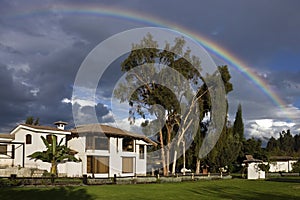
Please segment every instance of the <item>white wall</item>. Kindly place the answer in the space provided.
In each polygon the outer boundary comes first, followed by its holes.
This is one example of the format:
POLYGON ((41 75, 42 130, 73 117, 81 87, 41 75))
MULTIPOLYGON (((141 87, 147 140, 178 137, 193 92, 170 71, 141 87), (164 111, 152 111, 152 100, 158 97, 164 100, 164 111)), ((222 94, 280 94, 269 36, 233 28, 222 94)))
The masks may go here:
POLYGON ((297 160, 290 160, 288 161, 274 161, 269 163, 270 167, 269 172, 290 172, 292 171, 292 167, 293 163, 297 162, 297 160))
POLYGON ((67 176, 72 177, 82 177, 83 174, 86 174, 86 162, 85 143, 85 137, 80 137, 76 138, 72 138, 72 139, 68 141, 68 146, 69 148, 78 152, 75 156, 76 158, 81 159, 81 162, 77 163, 72 162, 68 162, 65 170, 66 170, 67 176), (84 171, 85 169, 85 173, 84 171))
MULTIPOLYGON (((50 133, 42 133, 24 129, 20 128, 22 129, 18 129, 15 133, 15 142, 23 142, 25 146, 25 156, 24 154, 25 162, 25 166, 23 167, 30 168, 36 168, 44 170, 50 171, 51 164, 49 163, 43 162, 38 160, 36 161, 27 157, 29 155, 37 151, 42 151, 46 150, 46 148, 41 138, 41 136, 47 137, 46 136, 50 133), (32 143, 30 144, 25 144, 26 139, 25 139, 27 134, 30 134, 32 137, 32 143)), ((14 166, 22 166, 23 162, 23 149, 22 145, 15 145, 15 153, 14 166)), ((57 141, 60 142, 62 138, 63 139, 63 143, 65 143, 66 134, 55 134, 57 137, 57 141)), ((63 165, 65 164, 60 164, 63 165)))
POLYGON ((139 175, 146 175, 147 171, 147 150, 146 143, 142 141, 137 141, 137 149, 136 153, 137 151, 136 160, 136 174, 139 175), (139 152, 139 148, 140 148, 139 144, 145 145, 144 146, 144 159, 140 159, 139 152))
MULTIPOLYGON (((13 164, 13 159, 11 159, 10 155, 12 154, 8 153, 9 155, 0 154, 0 168, 11 167, 13 164)), ((7 151, 10 152, 12 151, 12 146, 8 144, 4 143, 1 143, 1 145, 7 145, 7 151)), ((7 142, 9 142, 8 140, 7 142)))
POLYGON ((247 175, 247 179, 265 179, 265 171, 260 170, 258 166, 261 163, 257 163, 253 162, 254 163, 248 163, 248 166, 247 171, 248 169, 247 175))
POLYGON ((68 176, 81 176, 86 173, 88 176, 92 176, 92 174, 87 173, 87 156, 109 156, 109 174, 93 174, 97 178, 103 178, 114 177, 115 174, 118 177, 130 176, 139 175, 146 175, 147 148, 146 147, 147 143, 141 140, 135 140, 135 148, 134 152, 124 152, 122 149, 122 144, 123 138, 110 137, 109 142, 109 150, 86 150, 85 147, 86 138, 83 134, 82 136, 77 138, 73 138, 72 140, 68 141, 68 146, 72 149, 76 150, 78 152, 77 156, 82 160, 81 165, 77 165, 77 171, 72 170, 69 174, 68 170, 68 176), (133 173, 122 173, 122 157, 133 157, 135 161, 133 173), (139 144, 145 145, 144 148, 145 155, 143 160, 139 158, 139 144))

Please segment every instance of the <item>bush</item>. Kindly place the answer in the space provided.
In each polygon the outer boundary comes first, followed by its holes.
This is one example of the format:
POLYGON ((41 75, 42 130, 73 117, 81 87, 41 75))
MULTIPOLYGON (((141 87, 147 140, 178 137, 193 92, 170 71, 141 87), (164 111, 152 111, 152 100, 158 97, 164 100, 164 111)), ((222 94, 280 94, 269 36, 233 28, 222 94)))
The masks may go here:
POLYGON ((0 187, 6 187, 17 186, 21 185, 21 181, 17 180, 12 180, 4 178, 0 179, 0 187))
POLYGON ((298 162, 292 164, 292 172, 296 173, 300 173, 300 160, 296 161, 298 162))

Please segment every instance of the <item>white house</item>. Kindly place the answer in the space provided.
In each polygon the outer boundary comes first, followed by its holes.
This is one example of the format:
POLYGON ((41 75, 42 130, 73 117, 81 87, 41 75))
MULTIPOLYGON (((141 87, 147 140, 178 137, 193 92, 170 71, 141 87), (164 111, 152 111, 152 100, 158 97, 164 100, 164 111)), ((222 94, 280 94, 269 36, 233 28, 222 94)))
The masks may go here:
POLYGON ((265 179, 265 171, 261 170, 259 167, 260 164, 263 164, 263 161, 258 159, 254 159, 252 155, 246 155, 246 157, 247 159, 243 161, 244 166, 247 167, 247 179, 265 179))
POLYGON ((78 156, 82 161, 81 171, 77 174, 86 174, 92 177, 106 177, 123 176, 146 175, 147 169, 147 145, 153 145, 155 143, 145 136, 126 131, 106 125, 94 124, 86 125, 79 126, 72 130, 73 135, 77 136, 69 141, 69 147, 77 151, 78 152, 78 156))
POLYGON ((49 171, 50 167, 50 163, 46 163, 41 161, 35 161, 28 158, 29 155, 37 151, 47 150, 41 138, 42 135, 50 142, 52 133, 56 136, 58 143, 61 139, 68 147, 77 152, 76 156, 82 160, 80 163, 68 162, 58 165, 59 176, 80 177, 85 174, 92 177, 104 177, 123 176, 146 175, 146 166, 147 150, 146 145, 156 144, 144 136, 126 131, 106 125, 95 124, 78 126, 72 130, 64 130, 65 122, 60 121, 55 123, 56 127, 21 124, 16 127, 8 134, 0 134, 0 167, 17 166, 21 168, 46 170, 49 171))
POLYGON ((296 158, 289 156, 273 156, 271 157, 270 158, 270 162, 264 164, 269 164, 270 167, 269 172, 291 172, 293 168, 293 164, 297 162, 298 160, 298 158, 296 158))

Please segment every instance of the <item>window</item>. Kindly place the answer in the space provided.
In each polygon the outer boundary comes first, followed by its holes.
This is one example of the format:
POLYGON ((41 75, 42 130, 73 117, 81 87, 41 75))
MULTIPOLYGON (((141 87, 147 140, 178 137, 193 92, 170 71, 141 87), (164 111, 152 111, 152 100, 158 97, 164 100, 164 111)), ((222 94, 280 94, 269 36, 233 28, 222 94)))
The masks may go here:
POLYGON ((104 135, 90 135, 86 136, 86 149, 95 150, 109 150, 109 138, 103 134, 104 135))
POLYGON ((6 156, 7 152, 7 145, 0 144, 0 154, 5 154, 6 156))
POLYGON ((32 136, 29 134, 28 133, 25 137, 27 138, 25 138, 26 140, 26 144, 32 144, 32 136))
POLYGON ((134 158, 132 157, 123 157, 122 160, 122 173, 133 173, 134 169, 134 158))
POLYGON ((116 151, 119 152, 119 138, 116 138, 116 151))
POLYGON ((87 156, 87 173, 109 173, 109 157, 103 156, 87 156))
MULTIPOLYGON (((52 144, 53 140, 52 142, 52 135, 51 134, 50 134, 46 136, 46 139, 49 144, 52 144)), ((53 135, 56 139, 56 143, 57 141, 57 136, 55 135, 53 135)))
POLYGON ((98 150, 109 150, 109 141, 108 137, 104 136, 99 136, 101 137, 95 137, 95 149, 98 150))
POLYGON ((139 157, 140 159, 144 159, 145 157, 145 153, 144 146, 146 145, 139 145, 139 157))
POLYGON ((123 138, 123 147, 122 145, 123 151, 133 152, 134 150, 134 140, 131 138, 123 138))
POLYGON ((94 140, 93 136, 87 136, 86 139, 86 148, 89 149, 93 149, 94 144, 93 143, 93 138, 94 140))

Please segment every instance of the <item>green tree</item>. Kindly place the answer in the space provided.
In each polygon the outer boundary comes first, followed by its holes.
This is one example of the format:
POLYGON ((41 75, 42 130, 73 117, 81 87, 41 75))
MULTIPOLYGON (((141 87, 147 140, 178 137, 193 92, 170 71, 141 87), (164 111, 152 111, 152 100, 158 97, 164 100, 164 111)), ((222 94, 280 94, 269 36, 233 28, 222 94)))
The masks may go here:
POLYGON ((290 155, 289 156, 293 154, 294 152, 294 139, 290 132, 290 130, 287 130, 287 132, 283 131, 282 132, 280 135, 279 141, 280 139, 280 148, 282 152, 286 155, 290 155))
POLYGON ((41 138, 47 149, 45 151, 41 151, 35 152, 27 157, 31 159, 38 160, 42 160, 40 161, 51 163, 51 167, 50 172, 53 175, 57 175, 57 168, 58 164, 64 163, 70 161, 76 162, 80 162, 82 160, 77 159, 74 155, 74 151, 73 151, 65 145, 62 145, 63 141, 63 137, 59 143, 57 143, 57 137, 53 134, 51 135, 52 143, 49 143, 45 137, 41 136, 41 138))
MULTIPOLYGON (((193 168, 195 169, 195 173, 198 174, 200 173, 201 160, 206 164, 213 166, 224 166, 226 165, 224 161, 229 161, 225 157, 223 153, 226 148, 227 154, 228 156, 229 152, 229 147, 231 147, 236 140, 232 139, 230 140, 232 144, 228 144, 226 142, 229 138, 233 138, 232 132, 232 128, 224 126, 222 132, 218 141, 215 146, 207 156, 206 158, 202 158, 202 155, 199 154, 201 147, 202 149, 202 144, 205 137, 208 133, 208 128, 211 122, 206 116, 207 121, 202 120, 205 115, 211 117, 211 94, 208 92, 204 92, 208 90, 208 86, 204 83, 200 88, 198 93, 203 95, 198 99, 198 103, 200 112, 199 111, 200 116, 199 117, 201 120, 197 134, 194 136, 194 140, 187 153, 188 156, 192 156, 192 158, 187 158, 188 161, 193 161, 193 168)), ((218 69, 222 79, 225 89, 226 94, 233 90, 233 86, 230 82, 231 77, 227 66, 219 66, 218 69)), ((227 124, 227 117, 225 116, 222 120, 224 124, 227 124)), ((225 106, 227 114, 228 108, 228 104, 225 100, 226 105, 225 106)), ((235 149, 234 151, 233 149, 232 154, 236 155, 235 149)), ((213 88, 214 91, 219 89, 217 88, 213 88)), ((187 164, 190 166, 192 164, 187 164)))
POLYGON ((30 116, 26 118, 25 124, 32 125, 36 125, 36 126, 40 125, 39 120, 39 119, 38 117, 35 121, 33 116, 30 116))
POLYGON ((247 140, 246 139, 243 143, 243 147, 242 152, 243 150, 244 155, 253 155, 254 158, 266 161, 270 160, 269 159, 269 157, 265 149, 262 148, 262 141, 260 139, 256 139, 252 137, 247 140))
POLYGON ((39 126, 40 125, 39 120, 39 118, 37 118, 33 124, 34 125, 39 126))
POLYGON ((270 154, 275 156, 276 155, 280 155, 280 144, 278 140, 277 140, 273 137, 271 137, 268 141, 266 148, 266 149, 270 154))
MULTIPOLYGON (((194 56, 190 56, 190 49, 184 51, 185 41, 183 38, 175 38, 173 47, 167 42, 164 49, 158 49, 157 42, 153 40, 152 34, 147 34, 139 44, 134 44, 130 55, 126 58, 122 64, 122 71, 129 72, 126 78, 127 83, 121 84, 114 92, 114 96, 122 102, 128 101, 131 108, 129 112, 129 120, 131 124, 135 122, 136 117, 146 118, 146 116, 152 116, 157 119, 166 119, 161 123, 162 127, 159 131, 159 137, 164 175, 168 174, 169 163, 170 159, 169 145, 175 132, 174 128, 179 126, 183 119, 181 115, 181 108, 188 104, 187 99, 192 96, 192 89, 183 84, 184 80, 188 80, 192 83, 197 86, 200 79, 200 74, 196 67, 200 67, 200 60, 194 56), (151 79, 153 77, 158 77, 168 83, 175 83, 171 86, 172 91, 168 87, 155 83, 151 79), (145 68, 141 71, 135 72, 131 70, 145 64, 153 68, 145 68), (132 83, 137 83, 134 85, 143 85, 138 88, 133 88, 134 93, 129 93, 132 83), (170 76, 169 67, 178 72, 178 76, 170 76), (156 105, 160 105, 166 112, 161 112, 156 105), (183 57, 178 55, 184 55, 183 57)), ((158 121, 154 120, 146 123, 151 124, 158 121)))
POLYGON ((33 116, 30 116, 26 118, 25 124, 32 125, 33 125, 34 121, 34 120, 33 116))
POLYGON ((300 160, 296 161, 298 162, 292 164, 292 172, 296 173, 300 173, 300 160))
POLYGON ((242 141, 244 137, 244 127, 242 115, 242 107, 240 103, 238 106, 238 110, 237 110, 234 123, 233 128, 233 134, 236 138, 242 142, 242 141))

